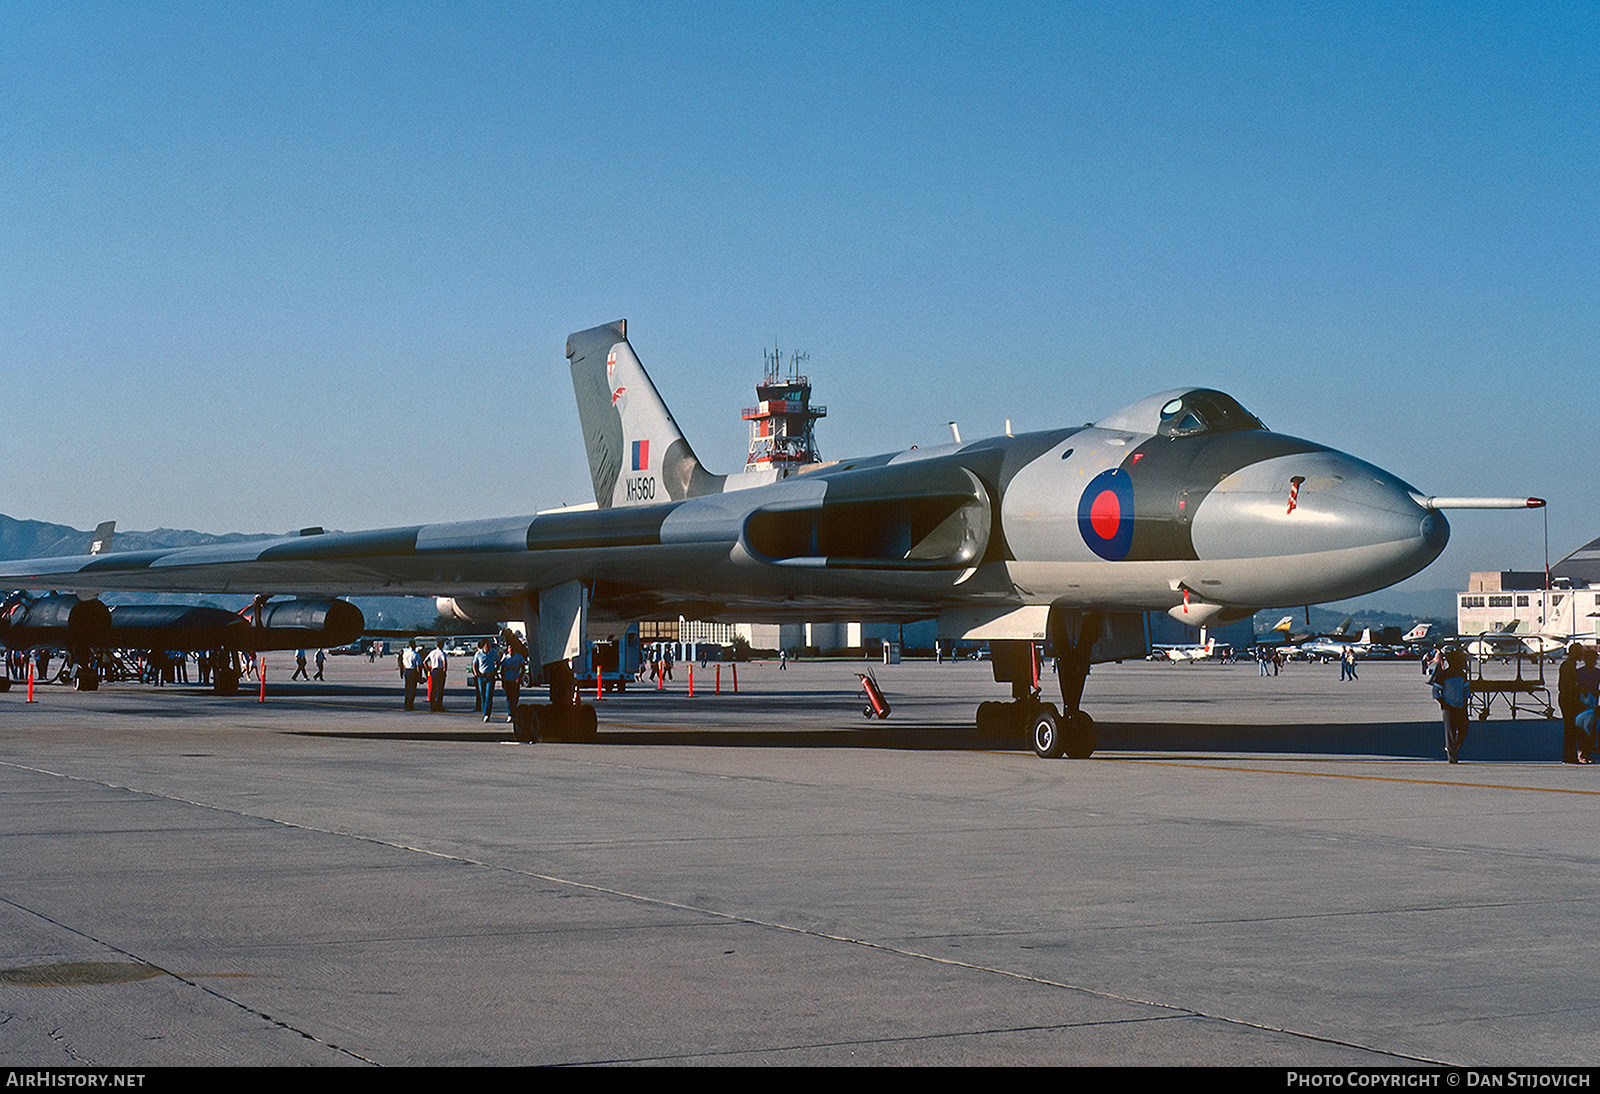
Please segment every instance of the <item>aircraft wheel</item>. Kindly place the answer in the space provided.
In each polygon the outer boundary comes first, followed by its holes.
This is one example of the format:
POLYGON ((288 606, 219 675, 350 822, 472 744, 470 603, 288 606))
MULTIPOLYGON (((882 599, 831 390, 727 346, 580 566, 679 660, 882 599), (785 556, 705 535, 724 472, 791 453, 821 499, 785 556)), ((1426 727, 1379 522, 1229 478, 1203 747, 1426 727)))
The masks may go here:
POLYGON ((1000 736, 996 715, 996 708, 1000 705, 991 701, 980 702, 976 710, 975 723, 977 733, 983 737, 993 737, 1000 736))
POLYGON ((538 707, 540 735, 542 739, 565 742, 573 739, 573 718, 569 709, 558 708, 553 703, 538 707))
POLYGON ((598 723, 597 712, 593 706, 585 704, 575 709, 570 740, 577 742, 591 742, 596 739, 598 723))
POLYGON ((536 742, 539 738, 539 710, 535 705, 519 703, 512 714, 515 739, 529 743, 536 742))
POLYGON ((1044 705, 1038 711, 1032 723, 1032 743, 1034 751, 1042 758, 1050 759, 1059 758, 1065 754, 1067 741, 1061 720, 1052 706, 1044 705))
POLYGON ((1080 759, 1089 758, 1094 752, 1097 741, 1096 729, 1093 719, 1086 713, 1080 710, 1073 716, 1071 724, 1062 735, 1066 738, 1065 753, 1069 758, 1080 759))

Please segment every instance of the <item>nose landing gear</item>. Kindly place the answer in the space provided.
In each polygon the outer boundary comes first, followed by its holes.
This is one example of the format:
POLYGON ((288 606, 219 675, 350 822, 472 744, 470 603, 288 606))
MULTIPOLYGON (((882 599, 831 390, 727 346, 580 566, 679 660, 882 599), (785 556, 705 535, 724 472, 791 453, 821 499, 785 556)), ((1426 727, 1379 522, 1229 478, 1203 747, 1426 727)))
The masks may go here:
POLYGON ((1098 612, 1074 612, 1052 606, 1048 615, 1049 644, 1053 648, 1062 694, 1062 711, 1040 698, 1038 658, 1034 641, 1025 639, 990 641, 995 679, 1012 683, 1013 703, 985 702, 978 706, 975 723, 981 736, 1026 736, 1035 753, 1043 758, 1089 758, 1098 744, 1094 720, 1079 707, 1090 666, 1092 649, 1101 632, 1104 617, 1098 612))
POLYGON ((1064 756, 1077 759, 1090 758, 1096 746, 1096 733, 1093 719, 1081 710, 1065 714, 1058 714, 1052 704, 1042 705, 1033 723, 1031 744, 1036 754, 1042 758, 1054 759, 1064 756))

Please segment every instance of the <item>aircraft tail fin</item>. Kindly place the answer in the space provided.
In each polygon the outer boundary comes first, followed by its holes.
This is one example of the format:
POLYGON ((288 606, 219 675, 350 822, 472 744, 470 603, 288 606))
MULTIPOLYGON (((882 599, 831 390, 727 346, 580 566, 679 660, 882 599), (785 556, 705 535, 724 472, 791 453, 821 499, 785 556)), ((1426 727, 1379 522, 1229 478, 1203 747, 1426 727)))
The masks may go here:
POLYGON ((1272 631, 1280 631, 1286 634, 1291 630, 1293 617, 1292 615, 1286 615, 1271 628, 1272 631))
POLYGON ((626 319, 569 335, 566 348, 598 507, 602 508, 661 503, 723 491, 726 477, 705 472, 627 340, 626 319))
POLYGON ((109 520, 98 525, 91 539, 91 543, 88 553, 94 555, 106 553, 110 548, 114 535, 116 520, 109 520))

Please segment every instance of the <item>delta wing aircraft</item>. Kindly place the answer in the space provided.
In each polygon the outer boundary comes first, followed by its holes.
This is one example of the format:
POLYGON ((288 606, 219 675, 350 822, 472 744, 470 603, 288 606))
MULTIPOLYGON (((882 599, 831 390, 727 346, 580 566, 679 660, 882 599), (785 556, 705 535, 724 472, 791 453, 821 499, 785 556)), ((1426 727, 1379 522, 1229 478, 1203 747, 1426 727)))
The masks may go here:
POLYGON ((1385 470, 1319 444, 1271 432, 1233 397, 1204 387, 1180 388, 1151 396, 1087 425, 813 465, 794 473, 713 474, 703 468, 641 365, 621 320, 570 335, 567 350, 596 497, 596 506, 518 517, 346 533, 320 532, 243 544, 0 563, 0 584, 86 593, 145 590, 244 593, 256 596, 437 595, 444 609, 471 621, 526 620, 533 663, 543 664, 552 702, 518 711, 523 734, 580 738, 594 733, 595 711, 577 700, 568 659, 578 654, 590 621, 672 617, 760 621, 937 619, 944 640, 989 641, 996 680, 1011 684, 1012 702, 980 704, 976 721, 985 732, 1026 734, 1040 756, 1089 756, 1095 745, 1094 722, 1079 706, 1091 663, 1143 656, 1148 650, 1141 612, 1158 609, 1195 626, 1239 620, 1266 606, 1323 602, 1371 592, 1412 575, 1433 560, 1449 540, 1446 507, 1535 507, 1539 499, 1429 498, 1385 470), (1057 657, 1062 708, 1039 697, 1036 641, 1057 657))

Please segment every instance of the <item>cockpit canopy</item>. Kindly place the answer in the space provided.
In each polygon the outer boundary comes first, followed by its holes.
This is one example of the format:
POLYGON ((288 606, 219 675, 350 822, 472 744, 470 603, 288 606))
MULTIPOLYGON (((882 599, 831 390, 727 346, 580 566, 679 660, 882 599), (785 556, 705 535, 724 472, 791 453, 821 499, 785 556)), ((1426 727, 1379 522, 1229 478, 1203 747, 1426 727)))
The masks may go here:
POLYGON ((1193 388, 1174 390, 1151 396, 1127 407, 1095 423, 1098 428, 1173 438, 1234 431, 1265 429, 1263 423, 1232 397, 1215 389, 1193 388))

